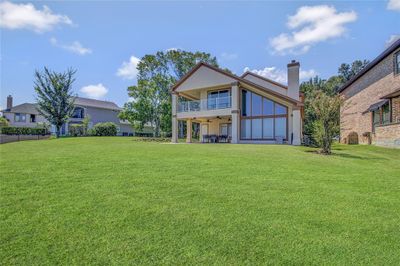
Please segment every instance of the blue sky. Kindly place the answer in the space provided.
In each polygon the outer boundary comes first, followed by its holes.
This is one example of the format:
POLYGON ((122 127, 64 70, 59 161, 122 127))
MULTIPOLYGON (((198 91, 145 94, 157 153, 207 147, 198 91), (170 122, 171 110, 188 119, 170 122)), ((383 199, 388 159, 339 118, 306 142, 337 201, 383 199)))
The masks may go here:
POLYGON ((135 2, 122 1, 20 2, 0 1, 1 27, 1 107, 5 107, 6 95, 13 94, 15 104, 34 101, 33 78, 34 70, 46 66, 59 72, 71 67, 78 70, 73 90, 80 96, 111 100, 122 106, 128 99, 126 87, 135 83, 135 65, 143 55, 166 49, 177 48, 192 51, 204 51, 216 56, 221 66, 229 68, 236 74, 242 74, 245 68, 284 83, 286 74, 286 64, 292 59, 300 60, 303 79, 317 74, 324 78, 336 74, 338 66, 343 62, 351 62, 356 59, 372 59, 385 49, 387 42, 400 34, 400 0, 385 1, 322 2, 282 1, 278 2, 252 1, 193 2, 173 1, 155 2, 151 1, 135 2))

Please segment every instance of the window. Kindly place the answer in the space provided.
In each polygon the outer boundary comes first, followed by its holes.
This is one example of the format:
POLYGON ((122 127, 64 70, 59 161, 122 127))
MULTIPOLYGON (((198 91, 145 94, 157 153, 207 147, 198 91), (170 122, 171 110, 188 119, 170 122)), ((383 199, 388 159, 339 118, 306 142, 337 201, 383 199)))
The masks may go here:
POLYGON ((251 114, 251 109, 250 111, 251 103, 251 93, 247 92, 246 90, 242 90, 242 116, 250 116, 251 114))
POLYGON ((268 140, 272 140, 278 138, 288 139, 287 132, 287 122, 288 116, 287 107, 255 93, 245 90, 241 90, 241 103, 242 107, 241 114, 241 139, 252 139, 259 140, 263 139, 268 140))
POLYGON ((384 125, 391 123, 391 117, 390 106, 388 102, 386 103, 377 109, 372 112, 372 128, 373 132, 375 131, 375 127, 377 126, 384 125))
POLYGON ((251 113, 252 116, 258 116, 262 115, 262 98, 261 96, 254 93, 250 94, 252 95, 251 110, 252 110, 251 113))
POLYGON ((26 122, 26 114, 16 113, 15 114, 14 121, 17 122, 26 122))
POLYGON ((35 123, 36 121, 36 115, 32 114, 30 116, 30 121, 31 123, 35 123))
POLYGON ((251 120, 249 119, 242 119, 241 124, 241 138, 244 139, 251 139, 251 120))
POLYGON ((75 107, 72 115, 72 118, 76 118, 80 119, 84 118, 84 108, 80 107, 75 107))
POLYGON ((400 74, 400 52, 398 52, 395 54, 395 58, 394 67, 395 68, 394 71, 395 74, 400 74))
POLYGON ((208 92, 207 99, 207 108, 212 110, 213 109, 218 109, 229 108, 231 107, 230 92, 229 90, 219 90, 221 91, 216 91, 208 92))

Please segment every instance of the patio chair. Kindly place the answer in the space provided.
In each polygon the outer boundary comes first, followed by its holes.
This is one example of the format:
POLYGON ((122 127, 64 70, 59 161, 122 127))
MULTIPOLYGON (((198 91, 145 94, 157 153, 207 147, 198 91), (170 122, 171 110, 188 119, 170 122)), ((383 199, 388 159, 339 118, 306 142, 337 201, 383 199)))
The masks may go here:
POLYGON ((204 134, 202 138, 202 142, 204 143, 208 143, 210 140, 210 136, 208 134, 204 134))
POLYGON ((218 136, 216 135, 211 135, 209 136, 210 138, 211 143, 217 143, 218 141, 218 136))

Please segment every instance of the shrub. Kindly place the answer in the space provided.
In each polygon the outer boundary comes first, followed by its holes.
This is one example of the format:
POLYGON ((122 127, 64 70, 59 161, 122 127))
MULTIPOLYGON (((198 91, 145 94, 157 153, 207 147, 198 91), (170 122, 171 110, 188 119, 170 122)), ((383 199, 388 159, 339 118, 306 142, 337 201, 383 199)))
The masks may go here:
POLYGON ((1 129, 0 127, 1 134, 8 135, 46 135, 49 133, 47 129, 45 128, 40 128, 22 127, 2 127, 1 129))
POLYGON ((80 124, 70 124, 69 127, 69 134, 74 137, 84 136, 85 134, 85 129, 84 125, 80 124))
POLYGON ((0 117, 0 127, 5 127, 9 126, 9 123, 7 119, 3 117, 0 117))
POLYGON ((103 123, 99 123, 94 126, 90 131, 91 135, 98 136, 116 136, 117 134, 117 125, 111 122, 107 122, 103 123))

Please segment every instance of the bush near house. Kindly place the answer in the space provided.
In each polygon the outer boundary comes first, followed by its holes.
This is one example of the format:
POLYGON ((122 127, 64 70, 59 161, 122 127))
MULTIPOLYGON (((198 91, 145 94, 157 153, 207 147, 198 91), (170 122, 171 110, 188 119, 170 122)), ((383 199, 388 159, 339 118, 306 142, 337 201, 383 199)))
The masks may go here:
POLYGON ((89 129, 89 134, 95 136, 116 136, 117 134, 117 125, 111 122, 106 122, 104 123, 99 123, 94 126, 90 131, 89 129))
POLYGON ((4 127, 0 128, 0 130, 1 134, 8 135, 45 135, 49 134, 48 130, 45 128, 41 128, 21 127, 14 127, 6 126, 8 127, 4 127))
POLYGON ((85 136, 85 128, 83 124, 70 124, 69 127, 69 132, 70 136, 76 137, 85 136))

